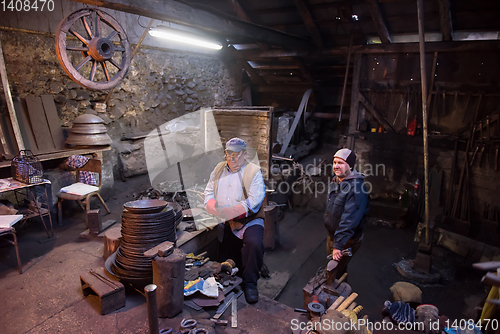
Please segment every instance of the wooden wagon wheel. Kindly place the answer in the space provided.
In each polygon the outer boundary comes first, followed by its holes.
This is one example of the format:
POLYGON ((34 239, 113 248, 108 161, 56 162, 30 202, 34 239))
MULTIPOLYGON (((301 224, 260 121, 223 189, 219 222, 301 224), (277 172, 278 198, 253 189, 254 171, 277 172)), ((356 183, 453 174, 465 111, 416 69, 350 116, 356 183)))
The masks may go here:
POLYGON ((91 8, 86 8, 75 11, 63 19, 59 25, 56 34, 56 52, 60 63, 66 73, 77 83, 87 88, 95 90, 104 89, 110 89, 117 85, 127 74, 131 61, 130 45, 124 30, 116 20, 105 12, 91 8))

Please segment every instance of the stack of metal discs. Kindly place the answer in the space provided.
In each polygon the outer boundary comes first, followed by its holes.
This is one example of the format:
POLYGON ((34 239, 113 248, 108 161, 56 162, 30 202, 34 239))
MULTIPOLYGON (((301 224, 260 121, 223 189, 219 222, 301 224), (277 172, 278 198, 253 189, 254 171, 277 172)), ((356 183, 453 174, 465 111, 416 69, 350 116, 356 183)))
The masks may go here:
POLYGON ((130 280, 139 280, 150 279, 152 276, 152 263, 150 258, 146 258, 142 253, 165 241, 176 242, 176 229, 177 221, 182 219, 182 210, 176 211, 168 202, 159 200, 139 200, 126 203, 122 214, 122 226, 121 230, 122 240, 111 265, 111 270, 115 276, 121 279, 130 280))
POLYGON ((111 145, 112 141, 108 134, 104 122, 100 117, 90 114, 85 114, 78 117, 73 120, 73 125, 65 142, 69 145, 80 146, 107 145, 111 145))

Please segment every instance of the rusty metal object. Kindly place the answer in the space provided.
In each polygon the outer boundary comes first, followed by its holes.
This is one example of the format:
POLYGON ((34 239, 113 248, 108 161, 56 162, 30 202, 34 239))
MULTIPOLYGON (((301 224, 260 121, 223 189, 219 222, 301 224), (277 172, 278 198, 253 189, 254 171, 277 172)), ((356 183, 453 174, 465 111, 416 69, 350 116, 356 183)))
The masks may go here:
POLYGON ((105 145, 110 145, 112 141, 108 134, 103 120, 97 116, 89 114, 84 114, 74 119, 72 128, 70 129, 68 137, 65 142, 69 145, 82 146, 105 145))
POLYGON ((56 52, 60 63, 66 73, 76 82, 84 87, 96 90, 113 88, 124 78, 129 69, 131 61, 131 53, 129 41, 123 28, 111 15, 94 8, 84 8, 71 13, 60 22, 56 34, 56 52), (72 34, 76 39, 71 38, 72 34))
POLYGON ((148 316, 149 326, 149 334, 159 334, 159 326, 157 309, 156 292, 157 286, 154 284, 150 284, 146 286, 145 285, 144 290, 147 301, 148 316))

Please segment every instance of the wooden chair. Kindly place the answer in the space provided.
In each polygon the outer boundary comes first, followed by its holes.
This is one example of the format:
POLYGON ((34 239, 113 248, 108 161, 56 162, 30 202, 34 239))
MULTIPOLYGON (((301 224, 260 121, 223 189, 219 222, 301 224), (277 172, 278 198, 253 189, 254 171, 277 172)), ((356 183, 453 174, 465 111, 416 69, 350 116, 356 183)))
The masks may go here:
POLYGON ((62 223, 62 204, 63 200, 75 200, 83 211, 84 210, 82 202, 86 204, 86 214, 90 209, 90 201, 92 196, 97 196, 97 197, 107 212, 110 213, 110 211, 102 198, 99 193, 102 185, 102 165, 100 160, 94 159, 90 159, 82 168, 77 168, 76 173, 76 181, 78 184, 80 177, 80 172, 85 171, 93 172, 98 174, 98 190, 79 195, 60 192, 57 194, 58 200, 58 222, 61 227, 62 223))
POLYGON ((4 239, 8 242, 14 245, 18 264, 19 271, 22 275, 22 267, 19 254, 18 247, 17 239, 14 228, 10 227, 11 228, 0 228, 0 237, 3 237, 9 235, 14 239, 12 241, 5 238, 4 239))
POLYGON ((19 271, 22 275, 22 266, 18 249, 18 244, 15 230, 12 226, 20 220, 22 219, 23 215, 0 215, 0 237, 6 241, 14 245, 16 254, 19 271), (11 236, 13 240, 9 240, 6 236, 11 236))

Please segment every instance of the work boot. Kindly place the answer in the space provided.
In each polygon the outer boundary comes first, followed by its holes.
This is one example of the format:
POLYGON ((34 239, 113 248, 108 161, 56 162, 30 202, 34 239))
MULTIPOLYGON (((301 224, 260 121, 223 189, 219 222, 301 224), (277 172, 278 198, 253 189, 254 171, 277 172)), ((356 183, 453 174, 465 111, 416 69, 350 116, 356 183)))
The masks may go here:
POLYGON ((252 304, 257 303, 259 295, 257 287, 252 285, 246 285, 244 289, 245 298, 247 302, 247 303, 252 304))

